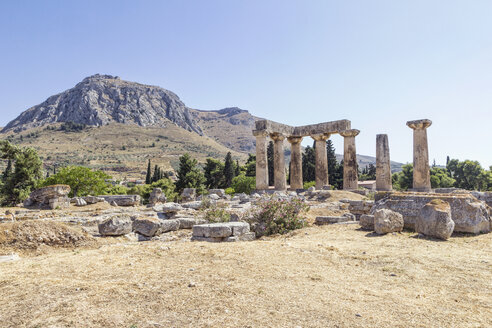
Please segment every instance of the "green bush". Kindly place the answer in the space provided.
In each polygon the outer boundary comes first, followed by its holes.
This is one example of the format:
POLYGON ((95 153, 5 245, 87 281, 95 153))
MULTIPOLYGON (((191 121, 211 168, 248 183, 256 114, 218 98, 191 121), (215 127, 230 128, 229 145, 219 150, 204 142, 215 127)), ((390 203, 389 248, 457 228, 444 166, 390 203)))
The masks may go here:
POLYGON ((221 207, 214 206, 204 211, 204 219, 205 219, 210 222, 214 223, 219 222, 229 222, 231 218, 230 214, 226 209, 221 207))
POLYGON ((303 188, 307 190, 308 189, 311 187, 314 187, 315 185, 315 181, 311 181, 307 182, 304 182, 303 184, 303 188))
POLYGON ((109 195, 127 195, 129 190, 130 189, 122 185, 116 185, 111 187, 110 187, 106 190, 106 194, 109 195))
POLYGON ((255 190, 256 186, 256 181, 255 177, 248 177, 244 175, 240 175, 238 176, 233 178, 232 181, 232 187, 236 193, 244 193, 249 195, 253 191, 255 190))
POLYGON ((235 192, 234 188, 230 187, 225 189, 225 193, 228 195, 233 195, 235 192))
POLYGON ((69 196, 72 197, 81 197, 89 195, 100 195, 106 193, 110 185, 105 181, 112 178, 102 171, 94 171, 89 168, 80 166, 68 166, 61 169, 55 174, 43 181, 42 186, 46 186, 58 184, 65 184, 70 186, 71 190, 69 196))
POLYGON ((136 185, 128 190, 126 194, 136 194, 141 196, 143 204, 147 204, 149 200, 150 194, 154 188, 161 188, 166 197, 168 201, 174 201, 178 195, 175 191, 175 187, 170 179, 165 178, 155 182, 151 184, 140 185, 136 185))
POLYGON ((284 234, 290 231, 304 227, 306 224, 305 218, 301 216, 301 213, 309 210, 309 208, 301 199, 294 199, 290 201, 284 200, 267 199, 259 202, 255 210, 251 214, 247 220, 250 224, 257 237, 275 234, 284 234))

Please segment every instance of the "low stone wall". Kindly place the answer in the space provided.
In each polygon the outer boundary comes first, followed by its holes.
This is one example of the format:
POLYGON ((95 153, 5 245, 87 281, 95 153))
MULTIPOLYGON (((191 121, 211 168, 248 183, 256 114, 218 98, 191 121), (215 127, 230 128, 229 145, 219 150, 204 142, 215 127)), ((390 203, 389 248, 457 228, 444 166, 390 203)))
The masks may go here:
POLYGON ((224 223, 214 223, 210 224, 194 225, 192 229, 193 233, 192 241, 221 242, 250 241, 255 239, 255 233, 250 231, 250 227, 248 223, 244 222, 228 222, 224 223))

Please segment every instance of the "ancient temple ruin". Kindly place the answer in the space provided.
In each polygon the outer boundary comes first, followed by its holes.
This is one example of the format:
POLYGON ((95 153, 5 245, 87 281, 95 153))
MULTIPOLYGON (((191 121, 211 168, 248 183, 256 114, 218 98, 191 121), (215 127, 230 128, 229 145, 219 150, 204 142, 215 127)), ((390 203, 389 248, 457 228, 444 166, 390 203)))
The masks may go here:
POLYGON ((274 141, 274 182, 275 190, 287 190, 284 150, 284 140, 287 139, 291 146, 290 190, 303 189, 301 141, 305 137, 312 137, 315 141, 316 156, 315 173, 315 186, 317 190, 329 186, 328 177, 328 164, 326 148, 326 141, 332 134, 341 134, 344 138, 344 189, 349 190, 357 189, 358 175, 355 141, 355 136, 359 135, 359 130, 351 129, 351 123, 348 119, 295 127, 267 120, 257 120, 252 134, 256 137, 256 190, 265 190, 269 188, 268 175, 268 168, 267 151, 268 137, 274 141))

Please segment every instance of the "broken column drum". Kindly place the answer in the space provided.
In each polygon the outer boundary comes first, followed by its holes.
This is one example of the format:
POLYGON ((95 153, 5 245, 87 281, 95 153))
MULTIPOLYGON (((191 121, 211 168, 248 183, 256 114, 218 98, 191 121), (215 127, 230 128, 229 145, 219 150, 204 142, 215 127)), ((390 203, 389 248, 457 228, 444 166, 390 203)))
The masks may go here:
POLYGON ((392 191, 392 178, 391 171, 390 156, 388 138, 387 134, 377 134, 376 137, 376 191, 392 191))
POLYGON ((432 123, 432 121, 427 119, 421 119, 423 120, 408 121, 407 124, 413 131, 413 190, 426 192, 431 190, 429 160, 427 134, 426 130, 432 123))
POLYGON ((358 169, 356 153, 355 137, 361 132, 355 129, 351 129, 349 130, 341 131, 340 135, 344 137, 344 156, 343 179, 343 190, 356 190, 358 187, 358 169))

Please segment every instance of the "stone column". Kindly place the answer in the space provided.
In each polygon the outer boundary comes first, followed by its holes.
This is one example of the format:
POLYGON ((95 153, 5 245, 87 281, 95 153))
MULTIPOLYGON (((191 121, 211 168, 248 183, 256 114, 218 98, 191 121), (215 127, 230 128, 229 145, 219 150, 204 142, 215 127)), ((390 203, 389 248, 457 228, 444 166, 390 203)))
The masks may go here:
POLYGON ((388 138, 387 134, 378 134, 376 137, 376 191, 392 191, 392 180, 390 160, 390 156, 388 138))
POLYGON ((274 133, 269 136, 274 140, 274 180, 275 190, 284 191, 286 190, 286 178, 285 165, 284 150, 284 146, 283 141, 284 143, 285 136, 279 133, 274 133))
POLYGON ((426 129, 432 124, 432 121, 427 119, 419 120, 411 121, 407 122, 407 126, 414 130, 413 137, 413 191, 431 191, 428 145, 426 129))
POLYGON ((293 136, 286 138, 291 145, 290 181, 290 190, 303 189, 302 165, 301 142, 303 138, 299 136, 293 136))
POLYGON ((256 190, 267 190, 269 185, 268 180, 268 171, 267 148, 267 139, 268 133, 265 131, 258 131, 254 130, 253 134, 256 138, 256 190))
POLYGON ((356 154, 355 138, 361 131, 354 129, 342 131, 340 133, 344 138, 344 156, 343 179, 343 190, 354 190, 358 189, 358 168, 356 154))
POLYGON ((326 145, 326 140, 329 138, 330 134, 318 134, 310 136, 315 140, 315 146, 316 150, 315 152, 316 156, 315 167, 315 188, 318 190, 322 189, 325 186, 329 185, 328 174, 327 156, 326 145))

